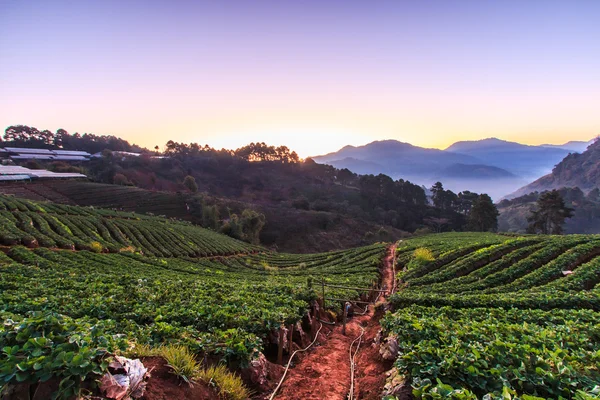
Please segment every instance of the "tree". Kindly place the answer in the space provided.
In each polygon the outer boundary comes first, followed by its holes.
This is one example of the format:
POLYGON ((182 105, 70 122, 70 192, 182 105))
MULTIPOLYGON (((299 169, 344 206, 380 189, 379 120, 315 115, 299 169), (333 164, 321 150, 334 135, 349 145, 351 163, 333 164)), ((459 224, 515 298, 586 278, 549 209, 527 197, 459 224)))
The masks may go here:
POLYGON ((467 191, 460 192, 457 197, 457 211, 465 215, 469 214, 474 203, 477 199, 479 195, 476 193, 465 190, 467 191))
POLYGON ((431 188, 432 195, 432 199, 434 206, 438 208, 442 208, 444 201, 444 193, 445 191, 441 182, 437 181, 431 188))
POLYGON ((433 228, 436 233, 441 233, 444 226, 448 224, 450 220, 446 218, 429 217, 425 218, 424 218, 423 222, 427 225, 433 228))
POLYGON ((473 201, 468 220, 468 227, 470 230, 484 232, 497 230, 498 221, 497 218, 499 213, 491 198, 486 194, 481 194, 473 201))
POLYGON ((129 185, 129 181, 126 176, 120 173, 116 173, 113 178, 113 183, 116 185, 120 185, 124 186, 129 185))
POLYGON ((198 191, 198 187, 197 185, 194 177, 190 175, 188 175, 184 178, 183 183, 183 185, 189 190, 194 193, 196 193, 198 191))
POLYGON ((558 234, 563 234, 563 225, 566 219, 572 217, 574 210, 566 206, 562 197, 557 190, 553 190, 542 193, 537 202, 537 207, 527 219, 529 223, 527 233, 558 234))

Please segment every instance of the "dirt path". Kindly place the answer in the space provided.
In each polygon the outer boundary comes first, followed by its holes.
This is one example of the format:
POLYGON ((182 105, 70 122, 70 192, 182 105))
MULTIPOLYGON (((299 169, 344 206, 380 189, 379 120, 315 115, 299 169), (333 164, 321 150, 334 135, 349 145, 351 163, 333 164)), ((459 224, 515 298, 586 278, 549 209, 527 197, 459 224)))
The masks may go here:
MULTIPOLYGON (((275 399, 282 400, 290 399, 321 400, 325 399, 338 400, 347 399, 350 388, 350 361, 349 348, 352 341, 360 335, 363 327, 365 331, 356 360, 354 398, 362 400, 380 399, 379 394, 385 382, 385 371, 389 369, 391 365, 380 360, 378 352, 380 346, 374 345, 374 341, 380 329, 379 320, 381 313, 375 313, 374 306, 370 304, 368 312, 364 315, 356 315, 347 323, 346 335, 342 334, 342 325, 335 326, 332 330, 324 325, 318 343, 322 344, 311 351, 298 361, 296 366, 289 370, 287 377, 275 399)), ((393 284, 393 257, 396 246, 390 246, 385 259, 382 272, 382 287, 391 288, 393 284)), ((379 301, 385 300, 385 296, 381 296, 379 301)))

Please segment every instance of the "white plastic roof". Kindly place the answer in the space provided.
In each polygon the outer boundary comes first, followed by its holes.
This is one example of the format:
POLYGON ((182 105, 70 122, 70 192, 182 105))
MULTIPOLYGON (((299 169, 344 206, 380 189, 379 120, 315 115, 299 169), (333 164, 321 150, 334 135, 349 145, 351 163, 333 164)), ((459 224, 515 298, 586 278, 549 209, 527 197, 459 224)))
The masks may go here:
POLYGON ((28 175, 23 175, 25 174, 18 175, 20 174, 17 174, 13 175, 0 175, 0 181, 10 181, 25 180, 29 180, 32 178, 28 175))
POLYGON ((15 159, 34 159, 47 160, 51 160, 55 159, 56 156, 55 156, 51 154, 35 154, 31 153, 33 154, 22 155, 22 154, 11 156, 10 157, 10 158, 15 159))
POLYGON ((61 150, 53 150, 52 152, 57 155, 68 156, 77 156, 90 157, 91 155, 90 153, 83 151, 79 151, 61 150))
POLYGON ((9 152, 28 154, 41 154, 52 155, 51 151, 47 149, 26 148, 6 147, 5 146, 5 150, 9 152))

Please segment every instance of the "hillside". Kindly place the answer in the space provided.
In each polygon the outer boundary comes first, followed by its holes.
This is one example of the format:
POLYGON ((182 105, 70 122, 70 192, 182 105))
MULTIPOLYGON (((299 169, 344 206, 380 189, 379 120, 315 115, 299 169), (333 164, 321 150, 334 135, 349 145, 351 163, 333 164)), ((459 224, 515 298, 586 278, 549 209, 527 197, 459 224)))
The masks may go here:
POLYGON ((583 153, 590 145, 594 143, 595 139, 588 141, 570 141, 561 145, 557 145, 545 144, 541 145, 544 147, 557 148, 565 149, 571 152, 583 153))
POLYGON ((600 326, 600 236, 528 236, 520 238, 462 234, 443 234, 405 240, 397 249, 399 267, 405 267, 400 274, 403 289, 390 299, 397 311, 384 317, 382 324, 390 342, 396 343, 402 351, 394 364, 398 374, 391 373, 388 394, 398 394, 402 389, 401 382, 412 385, 414 395, 435 398, 441 393, 453 393, 453 398, 501 398, 509 394, 523 399, 527 395, 545 398, 574 398, 576 391, 581 398, 596 398, 600 376, 595 358, 600 348, 596 335, 600 326), (425 252, 431 252, 428 257, 421 256, 425 252))
MULTIPOLYGON (((150 215, 158 215, 191 222, 198 225, 214 228, 216 214, 225 217, 231 214, 242 215, 245 210, 257 210, 265 216, 265 222, 260 231, 258 239, 264 246, 276 248, 281 251, 308 253, 354 247, 382 240, 390 240, 408 235, 403 231, 386 224, 378 224, 369 220, 368 215, 350 215, 332 210, 307 210, 290 206, 274 206, 266 204, 258 205, 201 194, 181 192, 153 191, 133 187, 78 181, 58 181, 4 185, 0 186, 0 194, 13 194, 18 197, 41 201, 47 200, 68 205, 90 206, 138 213, 143 217, 150 215), (207 214, 214 206, 219 211, 215 214, 207 214)), ((218 224, 227 224, 225 220, 218 224)))
MULTIPOLYGON (((565 202, 565 205, 573 209, 574 213, 573 217, 566 220, 564 227, 564 231, 568 234, 596 234, 600 233, 600 199, 596 192, 591 192, 587 195, 578 188, 560 188, 558 190, 565 202)), ((498 218, 498 227, 500 231, 507 232, 514 232, 525 233, 528 225, 527 218, 536 207, 536 203, 540 195, 540 192, 533 192, 526 195, 515 198, 510 200, 506 199, 498 203, 497 207, 500 214, 498 218)))
MULTIPOLYGON (((0 195, 0 301, 1 307, 0 345, 11 350, 0 355, 0 378, 12 383, 18 378, 11 374, 19 362, 19 380, 35 384, 42 376, 35 363, 44 363, 43 372, 50 378, 59 376, 75 389, 107 369, 98 354, 135 354, 147 365, 152 365, 158 346, 182 345, 201 359, 222 362, 242 375, 246 383, 262 397, 267 397, 282 379, 282 367, 274 364, 280 352, 287 358, 295 350, 320 342, 306 355, 295 360, 280 393, 282 400, 327 393, 339 395, 355 390, 359 398, 381 398, 387 369, 392 368, 413 381, 405 382, 392 371, 385 391, 405 390, 399 383, 411 383, 416 394, 448 389, 481 396, 510 390, 512 394, 570 398, 578 390, 590 394, 599 378, 593 356, 600 350, 593 336, 600 319, 600 236, 583 235, 510 237, 489 233, 454 233, 422 236, 400 241, 397 248, 382 243, 329 253, 303 254, 276 253, 186 223, 135 213, 24 200, 0 195), (357 359, 356 388, 350 390, 348 351, 359 338, 370 344, 378 340, 380 314, 367 303, 389 299, 394 311, 381 319, 384 337, 379 346, 363 346, 357 359), (77 363, 90 365, 90 370, 67 370, 69 362, 43 361, 25 343, 43 334, 59 342, 44 342, 42 351, 52 361, 68 345, 77 363), (341 299, 367 302, 364 312, 354 304, 345 335, 340 324, 341 299), (368 292, 384 285, 389 291, 400 290, 390 298, 388 291, 381 297, 368 292), (404 355, 392 366, 394 355, 392 341, 400 344, 404 355), (568 378, 558 370, 558 364, 570 367, 568 378), (71 345, 86 337, 85 349, 71 345), (516 377, 511 367, 524 364, 516 377), (320 373, 306 380, 306 370, 320 373), (442 382, 428 386, 427 379, 442 382), (529 364, 532 351, 537 361, 529 364), (558 348, 567 339, 571 345, 558 348), (361 372, 376 371, 375 377, 361 372), (387 353, 387 362, 378 355, 387 353), (395 270, 400 280, 394 283, 395 270)), ((156 386, 154 374, 147 381, 156 386)))
POLYGON ((507 197, 512 198, 521 196, 538 190, 538 192, 566 187, 577 187, 586 192, 600 186, 600 141, 596 141, 588 147, 586 151, 580 154, 576 153, 570 154, 566 157, 552 169, 552 172, 521 188, 507 197))
MULTIPOLYGON (((0 248, 0 314, 4 323, 0 329, 0 344, 11 347, 11 355, 0 354, 2 386, 16 379, 10 372, 19 361, 19 382, 37 382, 41 376, 35 363, 43 363, 47 377, 60 377, 68 387, 78 388, 82 380, 106 369, 101 363, 107 349, 118 354, 140 347, 148 357, 150 346, 182 344, 203 357, 225 362, 232 368, 240 371, 262 352, 273 361, 277 351, 277 341, 272 333, 294 324, 299 335, 292 339, 300 345, 306 344, 308 326, 302 323, 316 294, 311 282, 315 278, 352 287, 373 287, 378 282, 380 265, 387 246, 382 244, 327 253, 306 255, 275 253, 190 225, 161 218, 82 207, 41 203, 0 196, 0 241, 4 244, 0 248), (87 342, 71 349, 77 366, 84 357, 91 370, 73 369, 68 374, 62 361, 51 361, 66 345, 84 337, 87 342), (43 349, 33 355, 23 343, 42 334, 57 340, 45 342, 43 349), (30 327, 17 336, 11 333, 25 325, 30 327), (49 363, 38 357, 45 353, 49 363), (18 362, 11 356, 18 353, 18 362)), ((359 291, 333 287, 327 290, 331 297, 358 298, 359 291)), ((249 379, 250 384, 261 385, 266 383, 249 379)), ((58 398, 69 398, 69 392, 63 392, 58 398)), ((335 303, 329 303, 333 310, 339 310, 335 303)))

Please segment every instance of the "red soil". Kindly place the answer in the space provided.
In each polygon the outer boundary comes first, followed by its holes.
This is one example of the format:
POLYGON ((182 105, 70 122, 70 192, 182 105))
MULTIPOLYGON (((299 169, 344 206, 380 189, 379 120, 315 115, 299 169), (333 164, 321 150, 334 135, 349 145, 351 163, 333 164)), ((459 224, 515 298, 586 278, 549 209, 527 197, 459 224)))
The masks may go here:
MULTIPOLYGON (((342 326, 338 325, 332 330, 324 326, 319 337, 316 347, 299 360, 297 365, 289 370, 286 378, 275 398, 279 400, 290 399, 318 400, 327 399, 346 399, 350 390, 350 359, 349 350, 351 342, 360 335, 363 327, 365 331, 356 360, 354 399, 380 399, 380 394, 386 380, 385 371, 391 369, 391 363, 382 361, 379 356, 379 346, 374 344, 374 340, 380 329, 379 320, 382 313, 376 313, 372 304, 365 315, 357 315, 350 319, 346 327, 346 336, 342 332, 342 326)), ((382 269, 382 287, 392 288, 394 278, 392 269, 395 246, 390 246, 382 269)), ((386 300, 383 295, 379 301, 386 300)))

